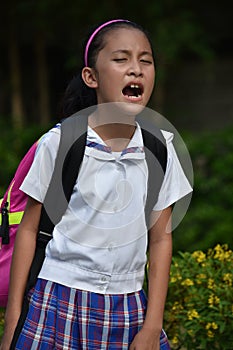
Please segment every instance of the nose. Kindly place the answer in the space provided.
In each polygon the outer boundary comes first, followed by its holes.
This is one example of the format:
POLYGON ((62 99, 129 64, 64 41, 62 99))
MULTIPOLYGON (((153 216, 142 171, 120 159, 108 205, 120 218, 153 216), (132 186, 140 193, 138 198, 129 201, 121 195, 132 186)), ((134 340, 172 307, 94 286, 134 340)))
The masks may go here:
POLYGON ((138 59, 132 59, 130 62, 128 73, 130 75, 138 76, 142 76, 143 72, 142 74, 142 68, 140 62, 139 63, 138 59))

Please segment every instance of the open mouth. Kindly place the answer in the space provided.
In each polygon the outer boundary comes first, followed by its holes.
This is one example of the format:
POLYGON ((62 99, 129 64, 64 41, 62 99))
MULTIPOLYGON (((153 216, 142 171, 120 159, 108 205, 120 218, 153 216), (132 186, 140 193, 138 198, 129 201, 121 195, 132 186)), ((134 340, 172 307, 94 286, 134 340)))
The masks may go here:
POLYGON ((141 85, 137 84, 132 84, 132 83, 128 85, 122 90, 123 95, 129 98, 133 99, 140 98, 142 95, 143 91, 143 87, 141 85))

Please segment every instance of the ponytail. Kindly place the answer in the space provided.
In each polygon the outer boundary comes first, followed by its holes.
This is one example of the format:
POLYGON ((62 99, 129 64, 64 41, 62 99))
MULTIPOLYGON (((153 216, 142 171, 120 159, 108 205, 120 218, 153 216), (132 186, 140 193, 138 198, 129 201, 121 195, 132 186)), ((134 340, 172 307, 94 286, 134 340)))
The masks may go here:
POLYGON ((94 89, 90 88, 85 84, 83 80, 80 71, 79 75, 75 76, 70 82, 65 91, 61 105, 60 111, 61 119, 67 118, 68 117, 81 110, 97 104, 97 100, 96 93, 94 89))

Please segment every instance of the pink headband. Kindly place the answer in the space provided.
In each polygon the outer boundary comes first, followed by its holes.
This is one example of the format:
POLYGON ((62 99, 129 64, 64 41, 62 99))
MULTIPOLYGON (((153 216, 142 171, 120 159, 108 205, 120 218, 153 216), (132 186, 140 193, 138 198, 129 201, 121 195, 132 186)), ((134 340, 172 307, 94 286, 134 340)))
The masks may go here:
POLYGON ((101 25, 93 32, 88 41, 86 45, 84 59, 85 66, 88 66, 88 52, 90 45, 94 38, 101 29, 113 23, 120 22, 130 22, 130 21, 122 19, 117 19, 115 20, 111 20, 107 22, 106 22, 101 25))

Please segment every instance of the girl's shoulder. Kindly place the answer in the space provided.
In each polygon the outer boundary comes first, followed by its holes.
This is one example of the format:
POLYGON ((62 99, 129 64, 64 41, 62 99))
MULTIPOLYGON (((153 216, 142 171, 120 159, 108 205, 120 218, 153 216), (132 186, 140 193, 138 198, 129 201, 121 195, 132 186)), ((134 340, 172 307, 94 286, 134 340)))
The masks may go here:
POLYGON ((61 124, 59 123, 58 122, 55 126, 50 129, 41 137, 40 142, 41 143, 42 143, 51 138, 55 138, 59 137, 60 139, 61 128, 61 124))
POLYGON ((41 145, 49 142, 54 139, 60 139, 61 129, 61 124, 59 123, 57 124, 46 132, 47 133, 43 134, 39 141, 39 145, 41 145))
POLYGON ((62 124, 58 123, 44 134, 42 136, 39 141, 36 152, 37 153, 42 149, 52 149, 55 148, 56 150, 59 144, 61 132, 61 125, 62 124))

